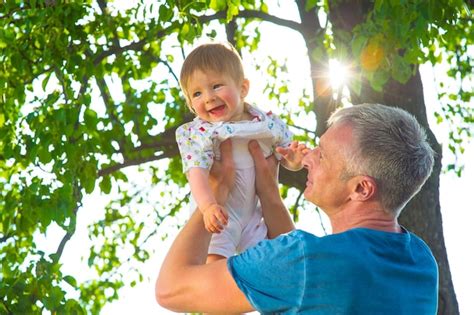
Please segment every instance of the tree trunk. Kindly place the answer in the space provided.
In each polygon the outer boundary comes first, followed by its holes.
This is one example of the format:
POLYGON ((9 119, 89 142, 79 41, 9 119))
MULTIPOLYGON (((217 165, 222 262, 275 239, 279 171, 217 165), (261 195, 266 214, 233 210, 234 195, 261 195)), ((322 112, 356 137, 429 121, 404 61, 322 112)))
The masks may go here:
MULTIPOLYGON (((452 315, 459 314, 459 309, 453 285, 445 246, 439 198, 439 183, 441 167, 442 150, 428 124, 423 94, 423 88, 420 74, 417 68, 416 74, 404 85, 391 79, 384 87, 383 92, 375 92, 367 81, 363 82, 360 96, 351 95, 353 104, 368 103, 378 103, 403 108, 414 115, 427 132, 430 144, 436 153, 434 169, 432 174, 421 190, 407 205, 400 216, 399 220, 402 225, 422 238, 431 248, 438 263, 440 276, 439 289, 439 303, 438 314, 447 314, 452 315)), ((364 21, 366 14, 373 4, 366 1, 344 1, 330 8, 330 18, 334 30, 340 29, 351 32, 354 26, 364 21)))

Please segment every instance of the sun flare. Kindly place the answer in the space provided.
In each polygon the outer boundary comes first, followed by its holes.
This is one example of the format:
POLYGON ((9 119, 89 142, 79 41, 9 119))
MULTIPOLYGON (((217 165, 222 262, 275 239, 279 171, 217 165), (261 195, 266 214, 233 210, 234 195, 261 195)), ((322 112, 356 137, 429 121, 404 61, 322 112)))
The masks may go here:
POLYGON ((347 66, 335 59, 331 59, 330 61, 329 59, 329 71, 328 75, 330 83, 331 86, 333 90, 337 90, 342 87, 346 84, 349 78, 349 72, 347 66))

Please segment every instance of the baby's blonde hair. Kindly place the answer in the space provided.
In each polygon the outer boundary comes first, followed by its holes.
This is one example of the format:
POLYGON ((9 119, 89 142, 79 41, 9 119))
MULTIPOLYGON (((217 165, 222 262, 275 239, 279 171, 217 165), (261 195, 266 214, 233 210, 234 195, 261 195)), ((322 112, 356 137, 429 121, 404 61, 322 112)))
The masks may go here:
POLYGON ((230 76, 238 85, 242 83, 244 79, 244 72, 241 58, 235 48, 229 43, 208 43, 199 46, 192 51, 186 58, 183 64, 180 75, 180 84, 186 98, 187 104, 191 111, 194 111, 191 107, 190 96, 188 92, 188 86, 189 80, 196 70, 206 72, 210 71, 230 76))

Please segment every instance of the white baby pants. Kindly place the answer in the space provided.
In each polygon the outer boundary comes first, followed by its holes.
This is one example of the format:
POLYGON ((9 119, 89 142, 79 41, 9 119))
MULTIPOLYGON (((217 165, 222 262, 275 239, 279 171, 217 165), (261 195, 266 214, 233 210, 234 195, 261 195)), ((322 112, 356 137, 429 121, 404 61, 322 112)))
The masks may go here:
MULTIPOLYGON (((267 229, 262 216, 262 212, 258 198, 256 194, 255 179, 255 168, 253 159, 248 150, 248 145, 249 139, 236 138, 232 138, 232 144, 233 156, 235 167, 235 183, 226 203, 224 206, 228 212, 229 216, 228 224, 220 234, 213 234, 211 240, 208 253, 229 257, 246 249, 255 245, 260 241, 267 237, 267 229)), ((258 141, 264 152, 265 156, 270 155, 271 143, 271 139, 259 139, 258 141)), ((196 203, 192 200, 191 211, 196 210, 196 203)))

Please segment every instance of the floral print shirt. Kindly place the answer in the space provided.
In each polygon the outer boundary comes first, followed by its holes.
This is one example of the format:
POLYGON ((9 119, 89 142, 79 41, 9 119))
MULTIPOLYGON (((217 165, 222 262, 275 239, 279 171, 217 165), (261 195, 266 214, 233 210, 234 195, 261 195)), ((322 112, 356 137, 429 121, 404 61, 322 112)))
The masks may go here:
POLYGON ((215 158, 219 159, 219 144, 223 141, 232 137, 236 137, 259 140, 265 138, 272 138, 272 153, 275 147, 280 146, 286 147, 291 143, 293 135, 289 130, 286 124, 271 112, 265 113, 254 107, 250 107, 249 112, 254 118, 250 121, 226 122, 208 122, 196 117, 193 121, 183 124, 176 131, 176 138, 182 159, 183 171, 187 172, 190 168, 195 167, 210 169, 215 158))

